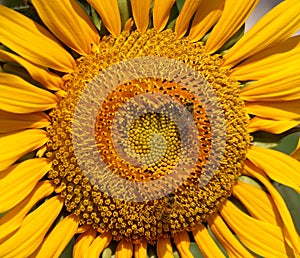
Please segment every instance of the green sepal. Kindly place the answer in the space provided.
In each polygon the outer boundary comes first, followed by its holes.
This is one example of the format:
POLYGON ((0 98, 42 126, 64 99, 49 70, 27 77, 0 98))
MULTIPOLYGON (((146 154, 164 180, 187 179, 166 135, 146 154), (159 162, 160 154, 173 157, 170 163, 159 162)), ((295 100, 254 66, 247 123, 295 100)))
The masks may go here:
POLYGON ((150 258, 157 258, 157 256, 155 248, 153 245, 148 245, 147 250, 147 257, 150 258))
POLYGON ((239 177, 238 176, 238 180, 245 183, 249 184, 258 188, 262 189, 262 186, 256 181, 252 178, 244 175, 243 175, 239 177))
POLYGON ((76 0, 76 1, 89 16, 91 16, 91 6, 84 0, 76 0))
POLYGON ((61 252, 60 258, 71 258, 72 256, 74 246, 75 242, 75 237, 73 237, 68 244, 62 253, 61 252))
POLYGON ((177 18, 179 14, 179 9, 178 11, 177 5, 173 5, 173 6, 170 11, 170 14, 167 25, 167 29, 170 29, 174 30, 177 18))
POLYGON ((94 8, 92 6, 91 9, 91 17, 94 24, 98 31, 100 31, 102 22, 98 14, 94 8))
POLYGON ((224 256, 228 258, 230 256, 228 256, 226 251, 223 246, 222 246, 218 240, 214 235, 211 230, 209 226, 207 224, 207 228, 208 232, 221 251, 224 255, 224 256))
POLYGON ((194 257, 204 258, 203 254, 201 252, 198 246, 195 242, 191 242, 190 245, 190 250, 194 257))
POLYGON ((235 43, 239 41, 244 34, 245 32, 245 26, 243 23, 243 26, 228 40, 225 43, 217 52, 218 53, 222 55, 224 55, 235 43))
POLYGON ((181 11, 184 4, 185 0, 176 0, 176 5, 180 13, 180 11, 181 11))
POLYGON ((299 217, 300 211, 300 194, 298 194, 295 190, 291 188, 281 184, 277 182, 273 182, 273 184, 282 196, 294 221, 295 226, 299 234, 300 234, 300 215, 299 217))
POLYGON ((280 144, 284 137, 288 136, 292 134, 297 133, 298 136, 300 132, 300 127, 298 126, 280 134, 274 134, 267 132, 261 131, 255 132, 251 134, 253 137, 253 145, 256 146, 267 148, 272 148, 276 147, 280 144))
POLYGON ((130 17, 132 17, 131 11, 131 7, 130 2, 129 0, 118 0, 119 11, 120 13, 121 21, 121 25, 123 29, 124 27, 124 26, 127 21, 130 17))

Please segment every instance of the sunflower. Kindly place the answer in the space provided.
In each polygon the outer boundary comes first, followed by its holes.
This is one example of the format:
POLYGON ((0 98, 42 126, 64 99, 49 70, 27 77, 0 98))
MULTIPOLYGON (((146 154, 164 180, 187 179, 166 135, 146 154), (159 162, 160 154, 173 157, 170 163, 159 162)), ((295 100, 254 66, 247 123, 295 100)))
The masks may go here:
POLYGON ((243 24, 257 4, 258 0, 241 1, 229 0, 202 1, 148 0, 65 1, 31 0, 26 7, 31 13, 26 15, 4 6, 0 7, 0 33, 2 69, 0 76, 0 214, 0 257, 59 257, 69 243, 74 257, 147 257, 155 254, 160 257, 211 257, 300 257, 299 236, 285 201, 275 187, 276 181, 299 192, 300 164, 297 160, 262 143, 261 138, 269 140, 274 136, 286 135, 298 129, 300 114, 300 71, 299 67, 300 37, 291 35, 300 27, 300 1, 286 0, 275 7, 245 34, 243 24))

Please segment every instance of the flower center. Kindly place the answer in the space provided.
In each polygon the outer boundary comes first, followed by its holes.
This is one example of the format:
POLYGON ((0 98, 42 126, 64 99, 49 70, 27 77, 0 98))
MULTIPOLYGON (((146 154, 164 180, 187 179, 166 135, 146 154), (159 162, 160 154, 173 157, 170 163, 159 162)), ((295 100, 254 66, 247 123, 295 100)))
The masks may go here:
MULTIPOLYGON (((201 43, 191 43, 186 39, 176 39, 176 35, 168 30, 161 33, 150 30, 143 34, 125 32, 118 38, 106 37, 94 48, 94 52, 77 60, 77 68, 75 72, 64 77, 66 95, 50 115, 52 123, 47 129, 50 136, 47 155, 52 161, 53 166, 48 176, 62 190, 60 194, 64 198, 66 210, 79 216, 81 225, 87 224, 102 232, 111 231, 115 240, 125 239, 132 240, 146 239, 149 243, 154 243, 160 236, 168 236, 184 230, 191 230, 217 211, 221 204, 230 196, 232 188, 240 172, 251 139, 247 132, 248 118, 245 111, 243 102, 239 97, 238 84, 228 77, 225 70, 219 68, 220 60, 218 56, 211 56, 205 52, 201 43), (99 72, 121 61, 143 56, 156 56, 170 58, 183 62, 197 71, 213 89, 222 107, 225 119, 226 143, 219 166, 205 185, 200 185, 200 180, 212 150, 212 134, 214 129, 204 106, 212 100, 208 99, 198 100, 188 88, 172 80, 152 78, 139 78, 130 80, 117 86, 107 94, 98 111, 94 125, 94 137, 97 148, 97 155, 87 155, 85 165, 93 164, 100 157, 110 173, 132 182, 151 182, 171 174, 176 188, 172 192, 166 191, 163 197, 139 202, 129 201, 124 198, 115 198, 111 190, 103 191, 100 185, 107 180, 94 169, 87 170, 78 162, 78 158, 75 154, 72 134, 76 105, 87 86, 99 72), (188 169, 188 175, 183 181, 180 172, 188 169), (197 157, 193 161, 191 153, 197 157)), ((146 189, 138 194, 143 198, 157 189, 146 189)), ((85 134, 84 122, 78 132, 85 134)), ((95 95, 91 102, 100 102, 95 95)), ((123 187, 117 184, 114 191, 117 191, 123 187)), ((87 145, 87 154, 92 146, 87 145)))

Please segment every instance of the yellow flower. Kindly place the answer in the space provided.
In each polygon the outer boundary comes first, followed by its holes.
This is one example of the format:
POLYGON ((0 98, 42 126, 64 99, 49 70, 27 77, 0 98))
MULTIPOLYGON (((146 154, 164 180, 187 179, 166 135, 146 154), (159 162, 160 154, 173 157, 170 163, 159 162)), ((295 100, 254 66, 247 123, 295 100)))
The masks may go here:
POLYGON ((204 257, 300 257, 299 236, 285 202, 271 182, 275 181, 299 191, 299 161, 278 151, 257 146, 254 132, 261 131, 276 134, 285 133, 299 124, 300 112, 300 71, 299 67, 300 36, 290 37, 300 26, 300 1, 285 0, 268 13, 249 31, 243 36, 243 24, 255 7, 258 1, 217 0, 213 1, 195 0, 178 1, 172 0, 142 0, 121 1, 113 0, 99 1, 87 0, 91 7, 86 13, 75 0, 62 1, 32 0, 32 5, 41 20, 34 21, 4 6, 0 6, 0 58, 4 62, 0 76, 0 201, 0 257, 59 257, 71 239, 75 239, 73 257, 96 257, 105 252, 112 252, 118 257, 144 257, 155 248, 158 257, 172 257, 175 248, 182 257, 193 257, 196 243, 204 257))

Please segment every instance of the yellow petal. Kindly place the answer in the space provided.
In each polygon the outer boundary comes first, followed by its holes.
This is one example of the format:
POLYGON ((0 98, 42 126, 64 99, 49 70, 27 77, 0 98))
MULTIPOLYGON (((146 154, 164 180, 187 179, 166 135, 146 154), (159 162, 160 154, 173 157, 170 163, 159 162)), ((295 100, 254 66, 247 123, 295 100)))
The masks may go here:
POLYGON ((46 143, 48 139, 46 132, 42 130, 38 129, 30 129, 28 130, 20 131, 13 133, 4 134, 0 135, 0 171, 6 169, 17 160, 26 154, 40 147, 46 143))
POLYGON ((107 232, 97 236, 88 249, 88 251, 86 255, 86 257, 93 258, 98 258, 101 254, 104 249, 108 246, 112 238, 112 234, 109 232, 107 232))
POLYGON ((238 180, 233 188, 233 195, 240 200, 247 209, 252 217, 275 225, 281 226, 282 222, 281 218, 277 210, 276 206, 272 200, 271 196, 269 194, 255 186, 242 182, 238 180))
POLYGON ((274 257, 283 258, 290 257, 290 252, 288 252, 286 246, 284 238, 280 227, 251 217, 240 210, 234 204, 227 200, 220 211, 221 216, 222 216, 228 225, 237 235, 242 242, 251 250, 257 254, 264 257, 274 257))
POLYGON ((251 146, 247 154, 247 158, 258 167, 264 171, 270 178, 278 182, 288 186, 294 189, 300 193, 300 162, 289 156, 281 152, 275 150, 262 148, 254 146, 251 146))
POLYGON ((118 244, 115 253, 116 258, 132 258, 133 252, 133 246, 131 242, 123 240, 121 240, 118 244))
POLYGON ((91 0, 87 0, 88 3, 97 11, 100 16, 103 23, 109 32, 115 37, 119 36, 119 35, 121 31, 121 19, 119 10, 118 1, 116 0, 107 0, 103 1, 91 0))
POLYGON ((172 246, 171 242, 169 238, 160 238, 157 240, 156 249, 158 257, 159 258, 174 258, 172 246))
POLYGON ((284 132, 298 125, 300 122, 298 121, 277 120, 261 118, 262 117, 257 117, 257 116, 250 120, 249 128, 248 126, 248 132, 251 133, 257 131, 264 131, 269 132, 275 134, 279 134, 284 132))
POLYGON ((229 68, 244 60, 248 57, 252 56, 261 51, 286 39, 299 29, 300 21, 300 17, 299 13, 300 7, 300 2, 292 0, 281 1, 281 3, 275 7, 260 20, 225 54, 224 59, 223 67, 229 68))
POLYGON ((51 167, 51 164, 49 160, 42 158, 36 158, 34 159, 30 159, 18 164, 12 166, 5 171, 1 172, 0 181, 0 213, 1 213, 10 209, 23 200, 33 189, 36 185, 39 180, 48 172, 51 167))
POLYGON ((194 18, 192 24, 190 31, 189 36, 190 41, 194 42, 198 41, 204 37, 204 36, 211 27, 216 24, 220 17, 222 13, 224 6, 224 0, 207 1, 201 0, 197 10, 194 18))
POLYGON ((0 108, 5 111, 17 113, 29 113, 33 112, 46 110, 54 107, 58 101, 58 98, 53 94, 47 91, 34 86, 27 82, 21 78, 12 74, 0 73, 0 108))
POLYGON ((149 22, 149 15, 150 7, 152 0, 142 0, 144 1, 136 0, 130 0, 131 4, 133 17, 138 31, 139 31, 142 33, 143 33, 147 30, 149 22))
POLYGON ((207 52, 211 53, 215 52, 224 45, 227 40, 237 32, 244 23, 256 6, 259 1, 257 0, 240 1, 232 0, 226 0, 223 12, 218 22, 213 29, 208 39, 205 47, 207 52))
POLYGON ((300 101, 298 100, 293 100, 291 101, 272 101, 246 102, 246 109, 249 114, 251 114, 267 118, 273 118, 277 120, 296 120, 300 119, 300 101))
POLYGON ((175 31, 177 35, 178 38, 180 38, 184 36, 188 29, 189 25, 190 22, 199 5, 201 0, 186 0, 183 5, 182 9, 176 21, 175 27, 175 31))
POLYGON ((154 1, 153 12, 153 27, 158 31, 162 31, 165 27, 168 21, 170 15, 170 11, 176 0, 156 0, 154 1))
POLYGON ((281 196, 265 175, 263 171, 262 171, 249 161, 245 161, 244 164, 245 165, 243 173, 253 177, 259 180, 266 188, 272 197, 272 199, 276 205, 277 209, 281 216, 283 223, 284 221, 283 229, 287 242, 293 249, 299 257, 300 253, 299 247, 300 245, 299 236, 297 231, 294 225, 293 220, 285 203, 285 202, 281 196))
POLYGON ((242 89, 240 94, 241 98, 247 101, 280 101, 284 100, 286 101, 300 99, 300 72, 298 64, 296 65, 288 67, 277 72, 277 73, 259 80, 242 89))
POLYGON ((57 257, 58 258, 67 245, 71 239, 75 234, 77 227, 78 229, 79 219, 73 214, 71 214, 59 222, 51 231, 44 241, 41 247, 37 253, 35 258, 53 257, 53 258, 57 257))
POLYGON ((14 231, 20 227, 26 215, 33 207, 37 202, 46 197, 50 195, 54 190, 53 184, 49 181, 43 181, 38 183, 32 192, 21 202, 14 207, 1 218, 0 219, 0 242, 3 242, 5 238, 7 238, 14 231))
POLYGON ((79 235, 79 236, 76 240, 73 250, 73 257, 76 258, 84 258, 86 254, 89 247, 95 238, 96 236, 96 231, 93 229, 89 229, 89 230, 79 235))
POLYGON ((97 44, 100 39, 96 29, 88 16, 82 8, 73 0, 64 1, 46 0, 32 0, 32 3, 39 15, 43 22, 54 35, 62 42, 78 53, 82 55, 88 54, 91 50, 92 43, 97 44))
POLYGON ((0 129, 0 133, 6 133, 18 130, 25 129, 38 128, 42 128, 48 126, 50 123, 48 116, 45 113, 41 112, 34 113, 28 114, 16 114, 0 110, 0 122, 1 126, 0 129))
POLYGON ((57 217, 61 210, 63 205, 63 201, 57 196, 56 196, 49 199, 28 215, 27 215, 18 231, 17 231, 8 239, 0 245, 0 257, 5 258, 11 257, 18 258, 22 258, 27 257, 31 254, 36 250, 43 240, 47 232, 57 217))
POLYGON ((75 66, 75 62, 71 55, 66 52, 54 37, 45 28, 26 17, 15 11, 2 5, 0 7, 0 42, 33 63, 52 68, 59 71, 66 72, 72 72, 75 66))
POLYGON ((225 257, 224 255, 215 242, 210 235, 206 227, 201 224, 197 229, 193 231, 193 235, 196 242, 203 255, 206 257, 216 257, 221 258, 225 257))
POLYGON ((184 258, 192 258, 194 257, 192 253, 190 251, 190 240, 188 235, 187 232, 183 231, 183 232, 176 233, 173 237, 176 247, 179 252, 180 256, 184 258))
POLYGON ((255 256, 250 253, 237 239, 232 233, 231 231, 224 222, 222 218, 219 214, 214 214, 216 215, 211 215, 208 221, 208 223, 210 227, 212 232, 226 251, 229 257, 237 257, 250 258, 254 258, 255 256))
POLYGON ((242 63, 236 66, 229 75, 237 80, 245 81, 252 80, 258 80, 268 76, 271 76, 279 72, 287 67, 292 66, 299 67, 300 51, 300 36, 295 36, 283 42, 261 52, 251 57, 242 63))
POLYGON ((63 85, 63 81, 62 80, 59 76, 33 64, 21 57, 8 52, 3 50, 0 50, 0 59, 8 61, 16 62, 18 63, 26 69, 32 78, 36 81, 40 83, 46 88, 50 90, 56 90, 60 89, 63 85))
POLYGON ((141 242, 137 244, 134 245, 134 258, 143 258, 147 257, 147 242, 145 240, 141 240, 141 242))

